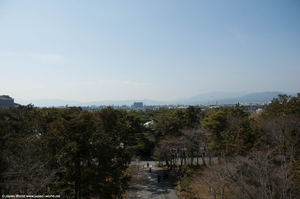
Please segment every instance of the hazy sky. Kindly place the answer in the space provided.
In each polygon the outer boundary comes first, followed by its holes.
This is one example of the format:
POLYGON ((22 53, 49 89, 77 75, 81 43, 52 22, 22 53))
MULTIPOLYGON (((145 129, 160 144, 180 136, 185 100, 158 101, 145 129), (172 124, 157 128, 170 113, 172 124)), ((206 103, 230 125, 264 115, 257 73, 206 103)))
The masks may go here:
POLYGON ((92 1, 44 0, 1 0, 0 5, 0 94, 7 94, 18 100, 49 98, 84 101, 140 99, 167 100, 190 97, 207 92, 222 91, 231 91, 262 92, 267 91, 300 92, 300 0, 226 0, 180 0, 135 0, 92 1))

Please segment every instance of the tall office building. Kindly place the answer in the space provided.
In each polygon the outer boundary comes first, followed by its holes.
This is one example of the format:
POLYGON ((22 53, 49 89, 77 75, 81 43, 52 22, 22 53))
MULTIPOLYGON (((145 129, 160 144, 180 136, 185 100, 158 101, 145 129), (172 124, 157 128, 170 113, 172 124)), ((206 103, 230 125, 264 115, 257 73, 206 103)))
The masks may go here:
POLYGON ((143 109, 143 102, 134 102, 134 106, 132 106, 136 109, 143 109))
POLYGON ((0 108, 6 108, 15 107, 14 99, 7 95, 0 95, 0 108))

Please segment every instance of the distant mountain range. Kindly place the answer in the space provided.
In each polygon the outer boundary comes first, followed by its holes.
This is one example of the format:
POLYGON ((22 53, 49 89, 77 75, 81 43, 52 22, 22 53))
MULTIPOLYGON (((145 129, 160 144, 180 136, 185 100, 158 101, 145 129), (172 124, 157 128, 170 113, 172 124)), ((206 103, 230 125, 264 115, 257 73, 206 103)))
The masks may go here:
POLYGON ((247 95, 245 94, 249 94, 246 92, 212 92, 208 93, 202 94, 183 100, 179 101, 180 104, 187 104, 191 105, 202 104, 214 104, 214 102, 213 98, 217 101, 219 102, 220 99, 234 98, 238 98, 247 95))
POLYGON ((261 93, 253 93, 242 96, 243 97, 231 98, 223 99, 219 100, 219 103, 222 104, 226 104, 243 103, 255 102, 260 103, 270 102, 273 98, 277 98, 279 94, 285 94, 293 96, 296 96, 296 93, 292 93, 274 92, 265 92, 261 93))
POLYGON ((101 101, 85 102, 81 102, 72 100, 50 99, 26 100, 16 100, 17 103, 24 105, 30 104, 30 103, 40 107, 64 106, 68 105, 69 106, 89 106, 96 105, 94 106, 109 105, 131 105, 135 102, 142 102, 146 105, 162 105, 181 104, 186 105, 209 104, 215 104, 213 98, 220 104, 225 104, 248 103, 259 103, 270 102, 274 98, 275 98, 280 94, 285 94, 289 95, 296 96, 296 93, 271 92, 253 93, 248 94, 247 92, 210 92, 212 93, 207 93, 199 95, 186 99, 182 99, 170 101, 158 101, 146 99, 134 100, 121 100, 117 101, 111 100, 101 101))

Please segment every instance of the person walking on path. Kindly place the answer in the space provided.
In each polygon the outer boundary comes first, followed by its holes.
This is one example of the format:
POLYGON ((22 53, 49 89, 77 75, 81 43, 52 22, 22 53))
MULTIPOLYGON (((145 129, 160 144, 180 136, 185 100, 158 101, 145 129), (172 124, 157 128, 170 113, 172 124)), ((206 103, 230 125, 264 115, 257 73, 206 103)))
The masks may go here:
POLYGON ((147 167, 149 167, 149 163, 147 163, 147 167))
MULTIPOLYGON (((151 167, 151 171, 154 173, 149 173, 150 167, 149 165, 149 168, 146 167, 139 170, 142 172, 135 172, 129 184, 129 185, 125 199, 141 198, 158 199, 178 199, 178 197, 171 183, 167 180, 164 182, 160 181, 164 174, 164 172, 162 168, 158 167, 151 167), (158 178, 160 174, 160 179, 158 184, 158 178)), ((147 160, 145 163, 147 164, 147 160)))
POLYGON ((151 168, 149 168, 149 172, 151 173, 151 168))

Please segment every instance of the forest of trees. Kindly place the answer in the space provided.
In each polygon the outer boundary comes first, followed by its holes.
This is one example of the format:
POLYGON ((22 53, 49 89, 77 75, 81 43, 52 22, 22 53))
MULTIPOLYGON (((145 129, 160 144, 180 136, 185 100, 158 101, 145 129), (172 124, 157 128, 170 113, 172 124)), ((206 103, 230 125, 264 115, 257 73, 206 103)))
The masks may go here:
MULTIPOLYGON (((204 169, 205 182, 209 187, 209 192, 216 198, 298 198, 300 191, 300 93, 295 97, 280 95, 260 114, 251 114, 245 111, 243 106, 238 105, 228 108, 222 107, 204 111, 198 107, 190 106, 184 111, 180 109, 163 109, 127 112, 109 107, 101 110, 93 111, 83 110, 79 107, 68 107, 64 109, 52 108, 37 109, 31 105, 8 109, 0 109, 0 194, 59 195, 63 198, 121 198, 127 187, 130 177, 128 172, 129 163, 133 158, 154 148, 154 158, 164 162, 171 169, 175 169, 175 165, 179 159, 180 165, 188 165, 194 158, 199 165, 200 161, 204 169), (153 121, 153 125, 147 126, 143 125, 148 121, 153 121), (217 158, 218 162, 212 162, 212 158, 217 158)), ((180 176, 185 176, 184 171, 180 176)))
MULTIPOLYGON (((181 110, 165 111, 158 110, 154 115, 156 143, 155 158, 165 161, 170 169, 174 168, 176 162, 180 161, 183 166, 197 158, 198 164, 198 158, 202 160, 203 171, 201 180, 209 187, 209 193, 215 198, 264 198, 269 199, 274 198, 300 198, 300 96, 299 92, 296 97, 284 95, 279 95, 278 98, 272 100, 271 104, 261 113, 249 113, 244 111, 244 107, 238 104, 234 107, 226 108, 221 107, 203 113, 198 109, 194 107, 189 107, 184 114, 181 110), (217 157, 217 162, 212 164, 212 157, 217 157)), ((186 180, 187 169, 182 169, 182 173, 179 173, 181 180, 186 180)))
POLYGON ((126 172, 132 157, 140 150, 144 149, 147 142, 144 135, 143 117, 135 112, 128 112, 121 110, 115 110, 109 107, 96 112, 83 111, 79 108, 75 107, 67 107, 64 109, 53 108, 37 109, 30 105, 29 106, 10 109, 4 109, 0 110, 0 163, 1 167, 0 172, 0 198, 2 194, 47 195, 59 195, 63 198, 73 198, 77 199, 95 196, 98 198, 113 198, 120 197, 127 187, 129 176, 126 172))

